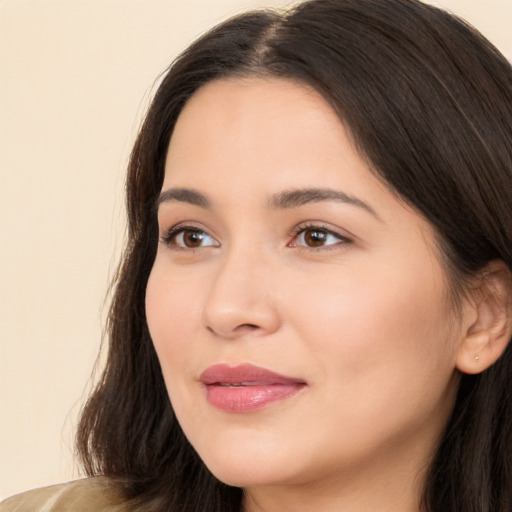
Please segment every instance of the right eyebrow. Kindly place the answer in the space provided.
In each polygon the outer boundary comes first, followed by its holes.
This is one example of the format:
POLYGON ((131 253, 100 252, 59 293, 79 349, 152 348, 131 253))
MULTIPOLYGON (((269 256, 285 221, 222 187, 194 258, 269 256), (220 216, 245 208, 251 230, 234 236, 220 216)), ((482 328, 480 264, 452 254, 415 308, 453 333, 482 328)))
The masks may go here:
POLYGON ((171 202, 173 201, 182 202, 198 206, 206 209, 211 208, 210 202, 206 196, 192 189, 184 188, 172 188, 162 191, 155 203, 154 207, 154 211, 158 211, 158 209, 162 203, 171 202))

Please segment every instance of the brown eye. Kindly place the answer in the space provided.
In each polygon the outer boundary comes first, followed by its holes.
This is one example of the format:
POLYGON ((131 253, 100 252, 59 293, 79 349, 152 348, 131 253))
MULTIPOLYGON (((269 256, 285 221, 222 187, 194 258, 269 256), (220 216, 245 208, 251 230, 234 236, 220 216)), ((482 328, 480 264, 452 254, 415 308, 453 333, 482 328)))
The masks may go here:
POLYGON ((299 246, 303 246, 311 248, 319 248, 328 246, 332 246, 344 243, 349 243, 348 239, 336 233, 326 229, 313 227, 302 229, 297 235, 295 244, 299 246))
POLYGON ((318 247, 324 245, 327 238, 327 234, 325 231, 317 230, 308 230, 304 232, 304 240, 305 244, 311 247, 318 247))
POLYGON ((163 243, 171 247, 176 246, 182 249, 193 249, 211 246, 218 247, 219 243, 204 231, 195 228, 179 227, 173 230, 163 239, 163 243))
POLYGON ((204 234, 200 231, 184 230, 181 235, 182 242, 185 247, 194 248, 201 246, 204 238, 204 234))

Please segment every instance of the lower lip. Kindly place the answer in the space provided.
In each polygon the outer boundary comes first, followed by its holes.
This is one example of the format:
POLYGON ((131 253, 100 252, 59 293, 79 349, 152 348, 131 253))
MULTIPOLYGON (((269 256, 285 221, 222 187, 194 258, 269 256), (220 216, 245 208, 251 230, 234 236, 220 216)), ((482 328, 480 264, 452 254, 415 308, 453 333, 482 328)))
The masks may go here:
POLYGON ((304 388, 304 384, 291 383, 291 384, 256 385, 236 386, 207 385, 206 388, 207 399, 210 404, 219 409, 226 412, 243 413, 255 411, 263 408, 273 403, 290 397, 296 394, 304 388))

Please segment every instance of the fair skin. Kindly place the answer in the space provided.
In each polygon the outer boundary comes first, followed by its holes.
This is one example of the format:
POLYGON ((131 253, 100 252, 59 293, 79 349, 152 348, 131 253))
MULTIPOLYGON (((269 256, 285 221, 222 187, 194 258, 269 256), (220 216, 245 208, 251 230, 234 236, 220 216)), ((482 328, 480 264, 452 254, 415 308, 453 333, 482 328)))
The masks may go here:
POLYGON ((457 364, 464 360, 468 371, 481 371, 485 362, 462 349, 470 326, 476 324, 476 308, 465 306, 458 317, 448 302, 448 279, 439 258, 432 226, 395 196, 373 174, 355 150, 341 122, 320 95, 305 86, 278 79, 248 78, 216 81, 203 87, 190 99, 179 118, 169 146, 158 217, 161 240, 147 287, 146 306, 148 325, 159 358, 170 399, 185 434, 210 470, 223 482, 246 488, 245 510, 271 512, 417 512, 425 470, 452 410, 458 382, 457 364), (299 392, 248 412, 220 410, 209 402, 200 375, 217 363, 232 366, 252 364, 301 381, 299 392))

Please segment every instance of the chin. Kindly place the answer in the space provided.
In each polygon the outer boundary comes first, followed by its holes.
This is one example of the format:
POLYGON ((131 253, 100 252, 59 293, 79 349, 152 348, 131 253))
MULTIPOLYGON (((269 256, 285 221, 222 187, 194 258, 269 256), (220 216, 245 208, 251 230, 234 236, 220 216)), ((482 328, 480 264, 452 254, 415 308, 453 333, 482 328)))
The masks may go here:
POLYGON ((270 468, 266 468, 261 466, 251 465, 244 467, 235 466, 235 465, 228 466, 224 464, 218 464, 220 465, 208 466, 208 468, 217 479, 226 484, 232 486, 245 488, 280 484, 287 480, 281 472, 278 474, 270 468))
POLYGON ((228 485, 239 487, 247 487, 279 484, 293 479, 293 475, 289 472, 293 467, 290 463, 290 457, 281 457, 277 458, 271 455, 264 449, 256 456, 245 450, 235 452, 228 449, 221 453, 200 455, 204 463, 213 475, 222 482, 228 485))

